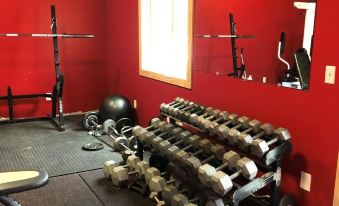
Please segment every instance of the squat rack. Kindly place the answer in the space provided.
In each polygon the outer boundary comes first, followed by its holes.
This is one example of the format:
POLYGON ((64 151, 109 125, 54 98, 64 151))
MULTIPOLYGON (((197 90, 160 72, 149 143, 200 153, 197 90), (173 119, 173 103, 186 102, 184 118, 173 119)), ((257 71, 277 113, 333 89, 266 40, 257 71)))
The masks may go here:
POLYGON ((7 96, 0 96, 0 100, 7 100, 8 104, 8 119, 0 120, 0 124, 9 124, 34 121, 51 120, 57 127, 61 131, 65 131, 64 123, 63 102, 62 98, 63 96, 64 76, 60 69, 60 63, 58 42, 58 38, 62 37, 65 38, 94 38, 94 35, 88 34, 57 34, 57 25, 56 10, 54 5, 51 5, 51 26, 52 34, 0 34, 0 37, 37 37, 52 38, 53 40, 54 59, 55 71, 56 82, 53 88, 52 94, 47 93, 39 94, 13 95, 12 90, 10 86, 8 86, 7 91, 7 96), (52 101, 52 109, 51 114, 46 116, 34 117, 18 118, 14 118, 14 107, 13 100, 18 99, 31 99, 34 98, 50 98, 52 101))

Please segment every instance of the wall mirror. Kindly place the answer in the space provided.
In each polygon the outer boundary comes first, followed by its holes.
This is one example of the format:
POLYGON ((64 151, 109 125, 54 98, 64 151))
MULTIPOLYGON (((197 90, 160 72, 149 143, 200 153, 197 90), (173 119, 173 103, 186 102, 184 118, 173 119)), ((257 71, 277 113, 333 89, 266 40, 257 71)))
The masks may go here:
POLYGON ((293 1, 289 0, 277 1, 255 0, 257 1, 214 0, 212 4, 210 0, 195 0, 194 33, 193 70, 211 73, 224 76, 231 76, 234 78, 244 79, 298 89, 307 90, 309 87, 309 83, 312 54, 312 44, 314 28, 316 8, 316 1, 293 1))

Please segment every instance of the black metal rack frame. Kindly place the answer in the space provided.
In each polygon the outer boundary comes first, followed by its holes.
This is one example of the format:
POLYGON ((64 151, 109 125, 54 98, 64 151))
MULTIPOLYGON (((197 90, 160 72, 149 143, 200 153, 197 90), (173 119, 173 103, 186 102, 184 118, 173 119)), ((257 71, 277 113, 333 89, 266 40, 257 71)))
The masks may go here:
POLYGON ((175 125, 182 126, 188 129, 193 130, 203 135, 203 137, 223 145, 227 148, 237 151, 241 155, 248 157, 253 160, 256 164, 264 173, 262 176, 255 179, 245 185, 240 186, 235 190, 231 199, 233 206, 238 206, 240 202, 249 197, 256 192, 261 189, 270 184, 270 190, 269 201, 263 200, 260 202, 264 202, 271 206, 277 206, 280 199, 280 190, 281 172, 281 168, 282 158, 291 151, 292 147, 291 142, 285 142, 277 146, 272 149, 265 155, 260 159, 234 146, 232 146, 214 138, 210 137, 205 133, 201 130, 193 125, 182 121, 170 115, 161 112, 161 118, 165 119, 168 118, 169 122, 175 125))
MULTIPOLYGON (((62 99, 64 82, 64 76, 60 70, 59 52, 58 43, 58 36, 53 36, 54 60, 55 70, 56 82, 53 88, 53 94, 44 93, 46 94, 37 94, 17 95, 13 95, 11 87, 7 87, 7 96, 0 96, 0 100, 8 100, 8 119, 0 121, 0 124, 10 124, 24 122, 36 121, 47 120, 51 120, 61 132, 65 130, 64 124, 63 103, 62 99), (51 114, 47 116, 37 117, 20 118, 14 119, 14 107, 13 100, 20 99, 31 99, 33 98, 51 98, 52 102, 52 109, 51 114)), ((56 10, 54 5, 51 5, 51 21, 52 25, 51 28, 53 34, 57 34, 57 25, 56 10)))

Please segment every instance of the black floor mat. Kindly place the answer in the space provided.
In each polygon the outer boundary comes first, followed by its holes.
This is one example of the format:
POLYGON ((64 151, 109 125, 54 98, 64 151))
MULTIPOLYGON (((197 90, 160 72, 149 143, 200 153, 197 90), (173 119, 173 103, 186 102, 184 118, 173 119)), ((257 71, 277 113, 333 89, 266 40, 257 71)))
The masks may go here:
POLYGON ((148 198, 145 198, 136 192, 133 192, 127 189, 119 189, 114 186, 111 180, 104 179, 103 170, 97 170, 81 173, 80 175, 86 183, 92 190, 105 206, 148 206, 157 205, 153 201, 148 198))
POLYGON ((104 205, 96 196, 86 184, 78 174, 74 174, 66 176, 51 178, 46 186, 41 188, 12 195, 12 197, 22 205, 25 206, 88 206, 100 206, 104 205))
POLYGON ((120 154, 112 152, 112 149, 106 145, 103 150, 91 152, 81 150, 82 145, 92 142, 101 142, 93 137, 88 135, 81 127, 81 116, 71 116, 66 118, 66 132, 61 132, 57 131, 50 122, 46 121, 33 122, 8 125, 0 125, 0 172, 20 170, 28 170, 30 169, 46 171, 50 177, 74 173, 96 169, 103 167, 105 161, 113 159, 117 161, 122 161, 120 154))

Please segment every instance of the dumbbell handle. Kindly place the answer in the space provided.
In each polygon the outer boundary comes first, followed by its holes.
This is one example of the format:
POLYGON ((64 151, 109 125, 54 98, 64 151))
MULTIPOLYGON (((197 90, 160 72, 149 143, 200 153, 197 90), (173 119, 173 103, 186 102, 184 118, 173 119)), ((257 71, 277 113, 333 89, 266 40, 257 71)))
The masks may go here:
POLYGON ((227 161, 226 163, 224 163, 218 167, 217 166, 216 171, 219 171, 226 168, 229 164, 227 161))
POLYGON ((263 131, 257 134, 250 138, 252 138, 252 140, 254 140, 261 137, 265 135, 265 132, 263 131))
POLYGON ((206 159, 202 161, 201 162, 202 166, 203 165, 209 162, 215 158, 215 157, 216 156, 212 155, 210 156, 206 159))
POLYGON ((198 201, 200 198, 201 197, 196 197, 194 198, 189 200, 188 202, 190 203, 198 201))
POLYGON ((268 146, 269 146, 277 142, 278 142, 279 139, 276 137, 272 139, 266 143, 268 146))
POLYGON ((232 180, 239 176, 239 174, 240 176, 242 172, 240 171, 242 170, 238 170, 238 171, 230 176, 228 177, 232 180))

